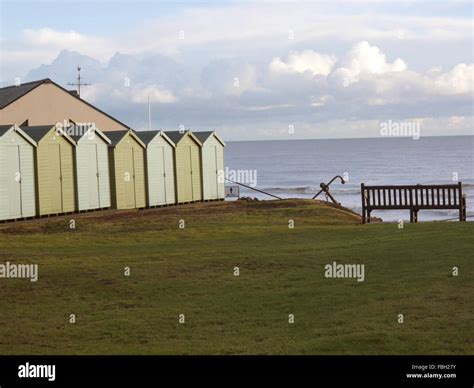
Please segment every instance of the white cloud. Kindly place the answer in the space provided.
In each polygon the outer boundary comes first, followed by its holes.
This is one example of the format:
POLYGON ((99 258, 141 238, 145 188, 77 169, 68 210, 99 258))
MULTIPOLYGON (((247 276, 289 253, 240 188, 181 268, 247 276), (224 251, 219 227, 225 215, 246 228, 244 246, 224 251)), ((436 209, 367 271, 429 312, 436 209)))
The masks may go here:
POLYGON ((334 100, 333 96, 329 95, 323 95, 321 96, 316 96, 318 97, 313 96, 310 98, 311 102, 311 106, 316 107, 322 107, 326 105, 330 102, 333 102, 334 100))
POLYGON ((105 60, 110 58, 110 56, 114 54, 117 47, 114 41, 103 37, 99 37, 90 35, 82 34, 74 30, 64 31, 56 30, 52 28, 46 27, 37 29, 26 29, 22 31, 17 48, 13 47, 13 51, 43 50, 45 55, 49 55, 65 49, 76 51, 92 56, 101 60, 105 60))
POLYGON ((297 3, 285 2, 270 5, 247 2, 244 7, 240 4, 223 6, 189 7, 178 14, 150 20, 139 26, 129 35, 124 37, 123 43, 134 52, 141 50, 156 50, 173 56, 192 46, 212 45, 232 53, 241 41, 254 47, 263 47, 288 45, 315 40, 345 40, 349 42, 364 40, 418 41, 431 40, 433 36, 442 41, 450 42, 462 39, 472 33, 472 22, 467 19, 444 17, 424 17, 411 15, 405 12, 403 16, 396 14, 391 8, 387 13, 383 8, 383 4, 378 7, 371 2, 363 4, 353 8, 349 14, 341 11, 341 4, 328 2, 307 2, 297 3), (184 39, 179 39, 180 31, 184 32, 184 39), (292 40, 287 39, 291 30, 292 40))
POLYGON ((474 93, 474 64, 463 64, 465 63, 456 65, 451 71, 444 74, 438 74, 433 77, 433 84, 435 89, 441 94, 445 94, 449 95, 470 93, 474 93))
POLYGON ((167 104, 177 103, 180 99, 171 92, 162 86, 156 85, 140 84, 128 86, 120 85, 110 82, 109 84, 103 83, 94 84, 83 89, 81 96, 85 99, 90 102, 99 104, 103 103, 106 98, 109 102, 113 101, 117 104, 133 103, 136 104, 147 104, 149 99, 150 103, 167 104))
POLYGON ((257 67, 251 64, 239 61, 231 60, 220 60, 209 63, 202 71, 201 78, 202 87, 211 95, 239 96, 246 92, 262 90, 259 79, 260 77, 257 67))
POLYGON ((352 47, 344 58, 328 76, 333 93, 337 91, 337 101, 353 101, 359 103, 364 100, 369 106, 380 106, 398 104, 415 104, 423 101, 427 104, 431 100, 453 96, 468 98, 474 93, 474 64, 458 64, 448 71, 444 73, 440 67, 434 67, 424 72, 409 70, 404 60, 397 58, 393 62, 387 61, 385 53, 378 47, 363 41, 352 47))
POLYGON ((382 74, 394 72, 400 72, 407 69, 407 65, 402 59, 398 58, 392 63, 387 62, 385 54, 376 46, 371 45, 366 41, 362 41, 355 45, 350 51, 340 67, 336 71, 341 78, 348 84, 358 82, 361 76, 375 74, 382 74))
POLYGON ((73 44, 81 44, 85 43, 89 39, 85 36, 80 34, 73 30, 68 31, 64 32, 55 30, 51 28, 41 28, 37 30, 29 29, 25 29, 23 32, 23 39, 33 45, 41 45, 56 46, 61 48, 73 44))
POLYGON ((177 97, 173 95, 173 93, 163 88, 156 85, 149 85, 142 88, 140 87, 135 87, 132 92, 132 101, 136 103, 147 103, 149 99, 151 103, 174 103, 178 101, 177 97))
POLYGON ((272 105, 256 106, 244 107, 245 110, 252 111, 266 111, 275 109, 288 108, 292 107, 292 105, 290 104, 280 104, 276 105, 272 105))
POLYGON ((305 50, 300 52, 292 51, 290 53, 285 61, 280 58, 273 59, 269 66, 271 71, 278 73, 298 73, 302 74, 308 72, 313 76, 318 75, 327 76, 331 71, 336 61, 336 57, 332 55, 326 55, 318 53, 312 50, 305 50))
MULTIPOLYGON (((472 20, 439 16, 423 17, 404 13, 403 17, 392 12, 385 12, 382 5, 370 4, 370 13, 365 5, 355 8, 348 14, 341 13, 340 5, 321 2, 306 2, 297 5, 287 2, 272 5, 251 3, 244 5, 211 5, 204 7, 187 6, 179 8, 178 12, 159 16, 149 15, 148 19, 139 23, 131 22, 112 36, 94 36, 95 32, 70 30, 62 31, 54 28, 53 20, 51 26, 34 29, 25 29, 13 38, 5 39, 7 55, 5 60, 22 68, 25 57, 32 63, 53 59, 55 54, 64 49, 75 50, 103 61, 107 60, 116 52, 135 54, 148 52, 161 53, 177 57, 187 50, 196 47, 221 55, 236 55, 236 50, 241 52, 249 48, 293 48, 292 45, 308 42, 323 42, 335 41, 352 43, 360 40, 379 41, 402 41, 407 46, 411 41, 422 47, 425 42, 431 43, 433 38, 449 47, 450 42, 469 39, 472 34, 472 20), (291 29, 293 39, 288 39, 288 33, 291 29), (184 32, 182 40, 179 33, 184 32)), ((109 16, 114 17, 112 8, 109 16)))
MULTIPOLYGON (((84 64, 86 80, 93 85, 83 88, 83 97, 133 126, 143 127, 144 110, 149 97, 161 125, 170 122, 176 127, 185 119, 193 129, 201 125, 216 127, 230 121, 238 121, 247 125, 253 122, 264 124, 267 120, 295 121, 300 118, 311 123, 342 119, 351 119, 355 122, 378 118, 414 117, 421 113, 436 116, 468 116, 472 98, 474 64, 459 64, 444 72, 441 67, 432 67, 425 72, 409 70, 402 59, 389 60, 380 46, 363 41, 355 44, 344 53, 339 63, 333 55, 323 51, 317 52, 310 48, 299 51, 290 50, 276 61, 274 57, 266 62, 251 61, 246 58, 231 58, 214 60, 204 66, 196 76, 192 73, 195 69, 185 68, 177 61, 162 55, 146 56, 118 54, 105 66, 91 58, 72 52, 63 52, 49 65, 40 67, 32 73, 36 79, 51 76, 64 85, 70 81, 76 64, 84 64), (343 71, 347 72, 358 82, 344 84, 343 71), (124 83, 125 79, 130 81, 129 86, 124 83), (54 75, 61 76, 60 81, 54 75)), ((460 126, 449 125, 449 128, 465 130, 465 122, 460 126)))

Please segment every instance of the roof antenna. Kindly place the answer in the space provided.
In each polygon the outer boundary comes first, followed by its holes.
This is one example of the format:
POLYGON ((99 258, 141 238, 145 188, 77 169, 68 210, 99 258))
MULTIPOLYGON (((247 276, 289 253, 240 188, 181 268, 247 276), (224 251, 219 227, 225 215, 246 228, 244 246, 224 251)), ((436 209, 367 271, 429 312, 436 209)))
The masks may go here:
POLYGON ((68 85, 77 86, 77 91, 79 98, 80 96, 81 86, 85 86, 92 85, 89 83, 85 83, 80 81, 82 80, 80 72, 81 72, 81 67, 79 66, 77 66, 78 75, 77 78, 77 82, 75 83, 68 83, 68 85))
POLYGON ((148 95, 148 130, 151 131, 151 112, 150 99, 150 95, 148 95))

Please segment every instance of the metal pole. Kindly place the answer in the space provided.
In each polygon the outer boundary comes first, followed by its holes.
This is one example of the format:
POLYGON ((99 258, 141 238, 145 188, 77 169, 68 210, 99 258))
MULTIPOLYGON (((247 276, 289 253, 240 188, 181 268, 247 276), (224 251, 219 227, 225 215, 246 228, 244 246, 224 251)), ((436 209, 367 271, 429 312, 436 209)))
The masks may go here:
POLYGON ((148 130, 151 130, 151 110, 150 101, 150 97, 148 94, 148 130))
POLYGON ((226 180, 231 182, 242 186, 258 192, 262 193, 280 200, 282 200, 282 198, 272 194, 266 192, 246 185, 239 182, 237 182, 227 178, 225 178, 226 180))

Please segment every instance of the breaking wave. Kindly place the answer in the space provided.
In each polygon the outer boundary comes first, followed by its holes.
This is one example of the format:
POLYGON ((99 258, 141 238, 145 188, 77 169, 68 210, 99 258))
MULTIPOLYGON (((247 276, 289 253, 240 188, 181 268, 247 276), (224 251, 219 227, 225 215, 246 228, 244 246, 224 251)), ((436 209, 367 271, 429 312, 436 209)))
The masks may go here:
MULTIPOLYGON (((261 190, 276 194, 279 193, 283 194, 283 193, 306 194, 316 194, 320 189, 320 187, 289 187, 285 188, 279 187, 271 187, 267 188, 261 188, 261 190)), ((360 194, 360 188, 347 188, 349 189, 341 188, 336 188, 330 187, 330 192, 334 193, 345 194, 360 194)))

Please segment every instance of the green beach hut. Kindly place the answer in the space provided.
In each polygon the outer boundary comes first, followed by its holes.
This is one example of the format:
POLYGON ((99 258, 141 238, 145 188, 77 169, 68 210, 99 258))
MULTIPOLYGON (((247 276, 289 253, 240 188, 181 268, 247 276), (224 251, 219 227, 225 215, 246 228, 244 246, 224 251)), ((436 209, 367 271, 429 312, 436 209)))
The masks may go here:
POLYGON ((172 140, 175 145, 175 164, 176 176, 177 198, 177 203, 184 203, 202 201, 202 184, 200 150, 202 145, 199 139, 189 131, 168 131, 164 133, 172 140))
POLYGON ((111 180, 111 189, 112 207, 119 209, 125 209, 142 208, 146 207, 145 157, 145 152, 146 146, 140 139, 132 129, 125 131, 108 131, 106 134, 111 141, 109 148, 109 164, 111 180))
POLYGON ((47 125, 43 126, 38 126, 22 127, 26 134, 32 138, 37 144, 35 155, 35 159, 36 163, 35 167, 36 187, 36 202, 38 215, 40 216, 73 212, 76 210, 74 158, 74 149, 76 145, 75 141, 60 128, 55 125, 47 125))

